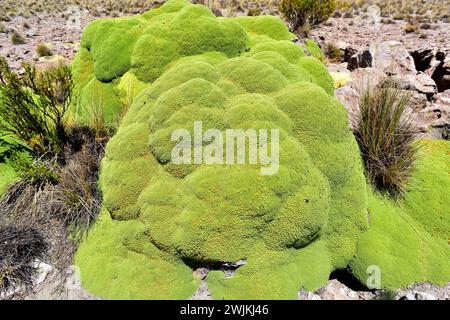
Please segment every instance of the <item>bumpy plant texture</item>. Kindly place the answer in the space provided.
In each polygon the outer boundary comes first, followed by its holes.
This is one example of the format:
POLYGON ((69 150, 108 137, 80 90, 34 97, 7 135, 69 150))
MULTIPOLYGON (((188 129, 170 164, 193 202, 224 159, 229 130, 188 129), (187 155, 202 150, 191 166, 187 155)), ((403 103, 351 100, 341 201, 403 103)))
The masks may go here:
POLYGON ((276 17, 216 18, 204 7, 181 1, 169 1, 160 8, 132 18, 96 21, 87 28, 83 36, 83 46, 75 64, 81 98, 90 99, 93 86, 106 91, 107 85, 116 90, 120 87, 144 88, 136 96, 117 133, 108 144, 100 180, 104 198, 104 209, 100 219, 78 251, 76 261, 81 268, 82 280, 87 289, 105 298, 188 298, 197 290, 200 280, 193 277, 193 268, 210 263, 231 262, 246 259, 247 263, 236 270, 234 277, 227 279, 222 271, 209 272, 207 282, 214 298, 296 298, 299 288, 316 289, 326 282, 332 270, 345 267, 354 255, 359 235, 367 228, 367 200, 365 182, 356 142, 347 127, 346 111, 333 96, 333 80, 320 61, 307 55, 303 49, 290 41, 293 37, 276 17), (280 130, 280 165, 278 174, 263 177, 259 165, 177 165, 171 162, 171 151, 177 142, 171 140, 172 130, 184 128, 191 132, 196 120, 203 120, 203 128, 232 129, 275 128, 280 130))
POLYGON ((377 194, 369 194, 370 229, 360 238, 356 257, 351 264, 352 271, 363 284, 368 280, 367 267, 372 266, 379 266, 381 273, 381 286, 386 289, 403 287, 413 283, 428 281, 442 285, 448 282, 450 278, 450 253, 448 249, 448 233, 450 229, 450 218, 448 205, 450 201, 450 195, 448 191, 450 184, 450 174, 449 170, 450 156, 450 141, 423 141, 423 150, 403 201, 394 203, 377 194))

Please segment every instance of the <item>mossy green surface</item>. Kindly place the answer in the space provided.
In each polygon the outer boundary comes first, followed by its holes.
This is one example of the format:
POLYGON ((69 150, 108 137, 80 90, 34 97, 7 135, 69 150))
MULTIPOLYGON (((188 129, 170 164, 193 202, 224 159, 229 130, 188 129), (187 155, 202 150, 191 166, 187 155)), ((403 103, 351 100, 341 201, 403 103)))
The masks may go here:
MULTIPOLYGON (((367 204, 366 187, 357 146, 348 126, 345 108, 333 96, 333 81, 322 64, 314 58, 305 56, 304 49, 289 42, 292 36, 282 22, 274 17, 216 18, 203 7, 191 5, 184 1, 169 1, 161 7, 144 14, 141 18, 149 22, 142 36, 150 35, 168 46, 175 46, 174 50, 154 50, 149 46, 151 55, 140 65, 134 64, 132 53, 130 70, 140 82, 152 82, 136 95, 116 134, 108 143, 100 179, 104 200, 103 216, 77 251, 76 262, 81 268, 82 283, 87 289, 104 298, 133 298, 140 299, 187 298, 194 293, 198 285, 189 266, 247 260, 247 264, 237 269, 234 278, 226 278, 223 272, 216 271, 209 274, 207 282, 214 298, 237 299, 295 299, 300 288, 315 290, 326 282, 331 271, 347 265, 354 256, 358 237, 367 227, 367 204), (193 132, 194 121, 202 121, 204 129, 280 129, 280 164, 278 173, 270 176, 261 175, 261 165, 179 164, 172 163, 171 152, 178 141, 171 141, 172 132, 177 128, 193 132), (153 54, 174 52, 166 61, 159 56, 161 69, 155 68, 153 54), (176 38, 171 37, 179 31, 166 28, 174 21, 185 29, 176 38), (147 69, 152 78, 146 79, 137 69, 147 69), (207 30, 197 30, 198 26, 208 26, 207 30)), ((92 29, 87 28, 86 46, 96 47, 92 29)))
POLYGON ((304 41, 304 45, 307 52, 313 57, 321 61, 323 61, 325 57, 324 53, 315 41, 311 39, 305 39, 304 41))
POLYGON ((410 216, 423 226, 425 230, 435 237, 441 238, 447 241, 450 240, 450 142, 443 140, 428 140, 422 142, 423 147, 420 151, 420 160, 414 172, 413 178, 408 188, 404 203, 406 209, 410 216))
MULTIPOLYGON (((261 59, 271 59, 280 66, 276 61, 279 57, 266 57, 266 50, 280 54, 296 67, 290 70, 291 65, 285 66, 280 71, 289 78, 293 76, 303 77, 307 76, 301 66, 307 62, 300 60, 305 54, 303 49, 291 42, 295 37, 280 19, 272 16, 225 18, 217 18, 205 6, 192 4, 185 0, 173 0, 165 2, 161 7, 136 16, 95 20, 87 26, 83 33, 81 47, 72 64, 72 68, 75 82, 74 94, 75 98, 71 110, 71 116, 79 122, 90 122, 93 113, 97 113, 98 105, 91 102, 97 99, 91 94, 103 96, 104 121, 108 123, 115 120, 115 115, 120 115, 123 109, 127 109, 130 97, 135 98, 142 90, 155 81, 176 62, 194 56, 201 55, 205 57, 205 62, 212 63, 211 59, 225 59, 241 56, 254 47, 253 54, 261 53, 261 59), (131 95, 128 84, 133 82, 131 95), (101 87, 98 82, 109 84, 101 87), (126 106, 119 107, 120 102, 126 106), (96 83, 93 93, 93 83, 96 83)), ((317 68, 322 70, 310 72, 320 86, 327 82, 329 76, 320 62, 317 68)))
POLYGON ((449 196, 450 178, 449 174, 450 142, 446 141, 422 141, 423 148, 416 168, 404 199, 394 203, 380 195, 371 193, 369 197, 370 227, 369 231, 362 235, 358 243, 356 258, 351 262, 350 266, 353 273, 364 285, 369 277, 366 269, 370 266, 378 266, 381 273, 381 288, 390 289, 405 287, 414 283, 426 281, 441 285, 446 284, 450 279, 450 252, 448 247, 449 225, 449 196))
POLYGON ((17 175, 13 168, 8 164, 4 163, 0 163, 0 197, 1 197, 7 186, 17 178, 17 175))

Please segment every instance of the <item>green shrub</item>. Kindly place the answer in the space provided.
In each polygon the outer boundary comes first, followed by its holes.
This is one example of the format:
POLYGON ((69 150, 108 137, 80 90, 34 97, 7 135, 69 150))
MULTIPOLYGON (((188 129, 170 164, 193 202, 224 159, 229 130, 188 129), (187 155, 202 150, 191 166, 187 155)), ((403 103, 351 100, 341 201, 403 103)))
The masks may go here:
MULTIPOLYGON (((132 51, 136 50, 140 41, 153 45, 159 41, 146 38, 157 34, 164 48, 170 48, 176 43, 175 54, 166 60, 168 50, 154 50, 142 56, 142 65, 127 70, 136 76, 160 60, 165 66, 153 74, 154 80, 135 97, 116 134, 108 143, 100 177, 104 208, 99 221, 79 248, 75 260, 81 269, 82 283, 89 291, 106 298, 186 299, 199 287, 199 279, 192 277, 192 267, 247 259, 247 264, 237 269, 234 278, 227 278, 221 270, 208 274, 207 283, 215 299, 255 298, 296 299, 299 288, 314 290, 326 283, 332 270, 345 267, 354 255, 359 235, 367 228, 366 209, 366 188, 356 140, 348 129, 346 111, 333 95, 333 81, 323 64, 314 57, 307 56, 303 48, 291 42, 292 36, 280 20, 274 17, 241 17, 234 19, 212 17, 205 9, 182 1, 168 1, 162 6, 143 15, 147 21, 146 33, 138 38, 132 51), (191 133, 196 120, 202 120, 204 128, 276 128, 280 130, 280 172, 273 176, 261 176, 258 165, 178 165, 171 162, 171 150, 177 142, 170 140, 173 129, 185 128, 191 133), (161 29, 161 22, 176 20, 179 26, 186 26, 177 39, 171 39, 170 30, 161 29), (197 27, 204 19, 209 26, 208 33, 197 27)), ((77 66, 90 65, 89 52, 84 51, 85 63, 77 57, 77 66)), ((104 34, 100 41, 106 43, 115 38, 104 34)), ((98 46, 95 39, 87 41, 92 49, 98 46)), ((91 82, 76 73, 86 87, 91 82)), ((118 87, 123 80, 122 76, 111 84, 118 87)), ((94 80, 106 85, 95 71, 94 80)), ((126 81, 139 85, 128 73, 126 81)), ((108 20, 113 30, 115 20, 108 20)), ((92 26, 84 32, 91 33, 92 26)), ((99 58, 105 53, 97 52, 99 58)))
POLYGON ((6 162, 9 159, 15 155, 25 152, 29 150, 29 147, 23 142, 12 135, 10 134, 0 132, 0 163, 6 162))
POLYGON ((0 130, 16 136, 30 146, 35 153, 41 155, 49 152, 53 154, 61 151, 66 138, 63 118, 71 100, 73 82, 72 81, 70 67, 62 65, 43 71, 37 71, 35 66, 23 63, 24 73, 19 75, 11 71, 5 58, 0 57, 0 118, 4 119, 0 126, 0 130))
POLYGON ((364 162, 368 178, 379 191, 386 191, 392 195, 398 195, 402 193, 410 177, 416 158, 417 146, 414 142, 416 131, 411 121, 406 114, 411 97, 411 93, 400 88, 394 81, 388 79, 373 87, 368 87, 363 90, 359 103, 359 113, 356 134, 364 162))
POLYGON ((290 24, 293 30, 297 30, 300 26, 307 25, 317 25, 327 20, 333 13, 336 8, 336 4, 334 0, 281 0, 280 5, 280 10, 286 18, 290 24))

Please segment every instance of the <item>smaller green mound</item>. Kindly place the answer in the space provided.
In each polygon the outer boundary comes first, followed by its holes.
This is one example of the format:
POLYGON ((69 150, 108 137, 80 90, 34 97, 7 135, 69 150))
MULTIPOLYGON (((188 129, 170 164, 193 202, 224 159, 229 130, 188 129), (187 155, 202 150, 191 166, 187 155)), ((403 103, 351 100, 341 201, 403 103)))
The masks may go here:
POLYGON ((269 37, 275 40, 292 40, 296 38, 296 36, 288 31, 283 21, 278 18, 274 16, 259 16, 255 17, 245 16, 241 16, 234 19, 245 28, 245 31, 251 34, 269 37))
POLYGON ((88 26, 83 34, 81 43, 82 47, 87 49, 91 53, 94 64, 94 71, 98 80, 108 82, 116 78, 121 76, 131 68, 131 56, 134 45, 137 41, 142 28, 141 26, 142 20, 137 17, 124 17, 122 18, 116 18, 96 20, 88 26))
MULTIPOLYGON (((199 62, 216 66, 228 59, 243 57, 251 57, 258 61, 252 61, 253 69, 248 64, 246 71, 267 75, 258 77, 260 83, 254 84, 245 80, 246 88, 233 83, 233 79, 221 79, 217 85, 228 95, 234 95, 240 92, 258 92, 265 91, 266 86, 260 82, 269 82, 268 75, 275 76, 273 83, 280 81, 278 87, 286 85, 286 79, 292 82, 312 82, 324 88, 327 93, 333 94, 332 80, 321 62, 311 57, 319 57, 320 48, 310 39, 303 47, 292 42, 296 37, 288 29, 283 21, 273 16, 243 17, 217 17, 204 6, 193 4, 186 0, 169 0, 157 9, 153 9, 143 14, 129 17, 99 19, 90 23, 83 32, 81 46, 72 64, 72 69, 75 86, 73 103, 70 110, 70 117, 75 122, 84 124, 102 121, 107 125, 115 125, 142 91, 157 82, 168 71, 175 70, 174 66, 180 63, 192 60, 192 70, 188 70, 188 74, 172 74, 175 82, 179 76, 182 84, 188 75, 192 79, 197 69, 202 70, 199 62), (257 69, 259 61, 265 65, 261 69, 257 69), (264 72, 273 67, 269 74, 264 72)), ((221 78, 216 72, 215 78, 221 78)), ((213 79, 204 78, 214 83, 213 79)), ((236 72, 243 74, 242 70, 236 72)))
POLYGON ((421 282, 431 282, 439 285, 443 285, 450 281, 450 253, 447 242, 449 229, 449 196, 448 187, 450 186, 449 161, 450 141, 422 141, 423 148, 415 171, 409 185, 408 190, 403 200, 395 203, 380 195, 369 193, 370 230, 362 235, 358 242, 356 256, 350 265, 352 272, 364 285, 368 280, 367 268, 371 266, 379 266, 381 273, 381 288, 386 289, 392 289, 405 287, 411 284, 421 282))

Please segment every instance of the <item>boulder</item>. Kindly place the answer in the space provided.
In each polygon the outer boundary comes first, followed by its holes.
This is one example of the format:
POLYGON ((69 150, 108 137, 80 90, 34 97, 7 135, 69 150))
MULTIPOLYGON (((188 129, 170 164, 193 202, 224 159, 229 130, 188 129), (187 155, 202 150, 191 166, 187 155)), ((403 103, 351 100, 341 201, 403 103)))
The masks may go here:
POLYGON ((427 98, 426 95, 422 94, 418 92, 414 92, 412 95, 411 100, 410 107, 409 105, 409 110, 411 110, 411 112, 418 112, 426 108, 429 103, 427 98))
POLYGON ((352 72, 352 77, 354 80, 352 84, 352 87, 356 89, 363 88, 365 88, 369 86, 375 86, 387 77, 387 75, 383 72, 382 71, 375 68, 364 68, 362 69, 358 69, 352 72))
POLYGON ((417 70, 416 69, 413 57, 407 51, 402 43, 397 41, 387 41, 385 42, 377 43, 371 46, 370 51, 373 57, 373 67, 377 68, 387 74, 393 75, 402 74, 408 74, 410 73, 415 74, 417 70))
POLYGON ((417 283, 406 288, 398 290, 395 297, 396 300, 448 300, 450 296, 450 283, 443 287, 436 286, 429 283, 417 283))
POLYGON ((390 77, 397 82, 401 89, 415 91, 421 94, 425 94, 428 100, 433 101, 434 97, 438 90, 435 82, 430 76, 423 72, 420 72, 416 74, 404 74, 394 75, 390 77))
POLYGON ((368 68, 372 67, 378 69, 386 74, 393 75, 415 74, 417 72, 414 60, 414 58, 410 55, 401 42, 393 41, 385 41, 387 42, 376 43, 370 46, 370 48, 361 51, 352 55, 348 60, 348 69, 351 71, 362 68, 368 68))

